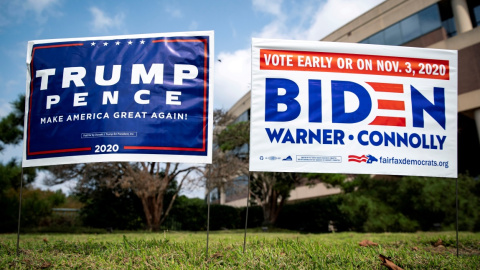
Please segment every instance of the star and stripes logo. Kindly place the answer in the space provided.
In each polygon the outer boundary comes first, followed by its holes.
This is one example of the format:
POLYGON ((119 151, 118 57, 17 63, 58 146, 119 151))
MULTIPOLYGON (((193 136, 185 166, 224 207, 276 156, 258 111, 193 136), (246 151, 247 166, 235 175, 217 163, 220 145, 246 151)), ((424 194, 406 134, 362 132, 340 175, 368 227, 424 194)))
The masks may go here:
POLYGON ((370 164, 378 161, 378 159, 371 155, 364 155, 360 156, 354 155, 349 155, 348 157, 348 161, 351 162, 362 163, 366 163, 370 164))

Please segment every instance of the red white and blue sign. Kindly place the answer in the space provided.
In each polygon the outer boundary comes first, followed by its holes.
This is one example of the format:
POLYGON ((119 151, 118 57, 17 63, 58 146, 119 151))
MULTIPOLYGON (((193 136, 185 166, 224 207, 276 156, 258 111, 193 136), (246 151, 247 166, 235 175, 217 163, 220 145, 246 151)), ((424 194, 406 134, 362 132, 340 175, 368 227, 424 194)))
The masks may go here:
POLYGON ((360 44, 258 39, 252 39, 252 84, 250 166, 250 171, 274 171, 435 176, 457 178, 457 51, 360 44))
POLYGON ((23 167, 76 163, 116 161, 139 161, 211 163, 211 153, 213 93, 213 31, 99 37, 29 41, 27 55, 27 77, 26 110, 23 167))

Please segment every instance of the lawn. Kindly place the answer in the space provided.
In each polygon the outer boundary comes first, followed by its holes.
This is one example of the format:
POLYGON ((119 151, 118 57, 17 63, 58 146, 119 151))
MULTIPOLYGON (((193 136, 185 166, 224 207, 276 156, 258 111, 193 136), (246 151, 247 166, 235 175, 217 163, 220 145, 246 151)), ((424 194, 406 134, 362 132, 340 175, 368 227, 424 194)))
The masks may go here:
POLYGON ((118 232, 106 234, 21 234, 20 239, 20 256, 16 257, 16 234, 0 234, 0 269, 140 269, 312 269, 386 269, 379 258, 379 253, 388 257, 394 264, 405 269, 480 269, 480 233, 459 232, 459 258, 457 254, 455 232, 382 233, 366 233, 302 234, 295 232, 271 232, 265 233, 254 230, 248 232, 245 254, 243 250, 243 230, 210 232, 208 256, 206 252, 206 232, 162 232, 156 233, 134 232, 118 232), (363 247, 358 244, 364 240, 369 240, 379 245, 363 247))

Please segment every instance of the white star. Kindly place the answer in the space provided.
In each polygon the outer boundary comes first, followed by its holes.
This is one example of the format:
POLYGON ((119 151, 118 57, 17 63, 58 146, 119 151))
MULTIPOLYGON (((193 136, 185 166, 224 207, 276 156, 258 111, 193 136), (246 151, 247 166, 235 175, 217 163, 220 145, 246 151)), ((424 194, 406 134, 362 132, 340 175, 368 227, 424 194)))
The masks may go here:
POLYGON ((106 46, 108 45, 108 42, 104 42, 103 45, 106 46))
POLYGON ((128 41, 128 45, 132 45, 132 41, 130 41, 132 40, 128 41))
POLYGON ((97 44, 95 42, 91 42, 91 46, 95 46, 97 44))
POLYGON ((117 41, 115 43, 117 46, 121 44, 119 43, 121 42, 117 41))
POLYGON ((146 42, 143 40, 141 40, 140 43, 143 44, 146 42))

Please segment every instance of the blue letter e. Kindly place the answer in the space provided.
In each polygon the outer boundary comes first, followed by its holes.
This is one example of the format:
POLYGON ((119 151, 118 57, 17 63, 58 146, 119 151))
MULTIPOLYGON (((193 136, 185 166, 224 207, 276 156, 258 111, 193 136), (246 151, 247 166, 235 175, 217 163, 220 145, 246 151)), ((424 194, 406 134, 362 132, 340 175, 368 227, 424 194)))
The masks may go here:
POLYGON ((298 101, 295 100, 299 93, 299 89, 297 84, 293 80, 274 78, 266 78, 265 112, 265 121, 273 122, 277 122, 290 121, 296 119, 300 113, 301 107, 298 101), (282 104, 286 105, 286 109, 279 112, 278 104, 282 104), (286 93, 283 95, 279 95, 279 89, 283 89, 286 93))

